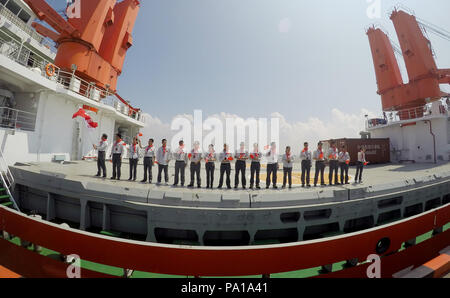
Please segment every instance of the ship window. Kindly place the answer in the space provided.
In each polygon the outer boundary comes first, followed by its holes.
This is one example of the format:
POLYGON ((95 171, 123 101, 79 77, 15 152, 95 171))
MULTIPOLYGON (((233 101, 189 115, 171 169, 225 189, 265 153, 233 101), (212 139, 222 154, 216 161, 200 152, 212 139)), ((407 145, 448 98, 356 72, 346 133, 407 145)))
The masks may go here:
POLYGON ((297 228, 290 228, 288 229, 283 229, 263 230, 259 230, 255 235, 254 242, 255 240, 255 245, 273 244, 280 243, 285 243, 294 242, 298 241, 298 232, 297 228))
POLYGON ((430 211, 428 210, 434 209, 440 206, 441 201, 440 198, 436 198, 431 200, 430 200, 426 202, 425 207, 425 211, 430 211))
POLYGON ((422 213, 423 209, 422 203, 420 203, 418 204, 406 207, 404 211, 404 217, 406 218, 422 213))
POLYGON ((289 213, 282 213, 280 216, 281 221, 284 223, 294 223, 299 221, 300 217, 300 212, 291 212, 289 213))
POLYGON ((382 209, 394 206, 399 205, 402 203, 403 198, 401 197, 394 197, 396 198, 391 198, 378 201, 378 208, 382 209))
POLYGON ((305 228, 305 231, 303 236, 303 240, 310 240, 322 238, 335 236, 340 234, 339 224, 340 223, 336 222, 335 223, 331 223, 319 225, 309 226, 305 228))
POLYGON ((388 212, 384 213, 383 213, 379 215, 377 224, 380 225, 381 225, 393 222, 400 219, 401 217, 401 210, 399 209, 388 212))
POLYGON ((173 244, 198 244, 198 236, 195 230, 172 229, 166 228, 155 228, 154 233, 155 231, 155 236, 156 240, 160 243, 173 244))
POLYGON ((21 8, 18 4, 11 0, 12 1, 9 1, 6 5, 6 6, 13 14, 17 15, 21 9, 21 8))
POLYGON ((231 246, 248 245, 250 241, 250 236, 248 231, 206 231, 203 238, 204 245, 209 246, 231 246))
POLYGON ((29 19, 30 21, 31 16, 26 12, 22 10, 19 14, 18 16, 23 22, 28 23, 29 19))
POLYGON ((450 194, 448 194, 444 196, 443 201, 443 205, 445 205, 449 203, 450 203, 450 194))
POLYGON ((330 209, 323 209, 321 210, 317 210, 305 211, 304 216, 305 220, 312 220, 323 219, 327 219, 331 216, 332 210, 330 209))
POLYGON ((371 228, 374 224, 374 220, 373 216, 366 216, 368 217, 364 217, 348 220, 345 222, 344 231, 346 233, 350 233, 354 232, 371 228))

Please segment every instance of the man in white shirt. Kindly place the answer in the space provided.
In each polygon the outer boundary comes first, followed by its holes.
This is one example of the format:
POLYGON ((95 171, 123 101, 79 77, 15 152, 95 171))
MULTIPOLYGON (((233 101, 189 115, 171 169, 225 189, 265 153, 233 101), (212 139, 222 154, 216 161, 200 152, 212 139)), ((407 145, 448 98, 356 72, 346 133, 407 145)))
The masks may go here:
POLYGON ((301 160, 302 176, 301 174, 302 187, 306 187, 304 186, 307 185, 307 187, 311 187, 310 182, 310 172, 312 165, 312 154, 308 147, 309 147, 309 145, 306 141, 304 144, 304 148, 301 152, 300 155, 301 160))
POLYGON ((355 183, 362 183, 362 175, 364 166, 367 164, 365 153, 366 151, 365 147, 361 146, 360 149, 360 151, 358 153, 358 159, 356 168, 355 183))
POLYGON ((233 159, 232 155, 229 151, 229 148, 227 144, 224 144, 224 148, 222 152, 220 153, 219 157, 220 163, 221 161, 220 172, 220 177, 218 189, 221 189, 223 185, 224 176, 226 173, 226 184, 228 189, 231 189, 231 182, 230 177, 231 171, 231 167, 230 163, 233 159))
POLYGON ((162 146, 158 149, 157 153, 158 171, 158 176, 157 178, 158 184, 161 184, 162 177, 161 176, 163 170, 164 172, 164 176, 166 184, 168 184, 169 180, 168 170, 168 166, 170 159, 170 151, 167 147, 167 140, 163 138, 162 142, 162 146))
POLYGON ((213 188, 214 176, 215 167, 216 155, 213 144, 209 144, 209 150, 204 156, 205 162, 207 183, 207 187, 205 188, 211 189, 213 188))
POLYGON ((98 151, 98 155, 97 162, 98 171, 96 176, 99 177, 101 176, 101 172, 103 171, 103 178, 106 178, 107 173, 106 172, 106 164, 105 160, 106 156, 106 151, 108 147, 108 144, 107 139, 109 137, 105 134, 103 134, 101 140, 98 145, 93 144, 93 148, 98 151))
POLYGON ((341 152, 339 154, 339 162, 341 177, 341 185, 348 184, 349 178, 348 174, 350 161, 350 155, 347 150, 345 146, 342 146, 341 152))
POLYGON ((261 165, 260 161, 261 161, 262 154, 259 150, 259 146, 256 142, 253 147, 253 151, 250 155, 251 163, 251 170, 250 187, 252 190, 256 180, 256 189, 260 189, 260 173, 261 165), (256 179, 255 178, 256 175, 256 179))
POLYGON ((135 137, 129 147, 128 152, 129 161, 130 175, 128 180, 131 181, 131 180, 136 181, 137 170, 137 166, 139 161, 139 141, 137 137, 135 137))
POLYGON ((113 172, 111 179, 112 180, 116 179, 120 181, 121 173, 121 169, 122 155, 124 151, 124 147, 121 134, 119 132, 117 135, 116 133, 116 138, 112 148, 112 153, 111 151, 112 156, 113 172))
POLYGON ((140 182, 146 183, 144 182, 147 182, 147 177, 150 184, 152 183, 152 168, 155 162, 155 151, 154 144, 153 146, 154 140, 149 138, 148 145, 144 148, 140 145, 141 149, 144 149, 144 179, 140 182))
POLYGON ((190 157, 191 162, 190 167, 190 183, 188 187, 194 187, 195 175, 196 177, 197 183, 197 187, 201 189, 201 179, 200 175, 201 167, 202 154, 200 151, 200 144, 197 140, 196 142, 195 140, 194 147, 189 155, 190 157))
POLYGON ((325 159, 323 150, 322 146, 323 146, 322 142, 320 142, 319 141, 317 150, 313 152, 313 158, 316 162, 315 163, 315 170, 314 185, 316 188, 318 181, 319 175, 320 173, 321 181, 321 186, 325 186, 326 185, 324 179, 325 159))
POLYGON ((181 181, 181 186, 183 187, 185 183, 185 169, 187 165, 188 161, 188 155, 184 146, 184 141, 180 139, 178 148, 173 154, 173 156, 175 160, 175 175, 174 182, 173 186, 177 186, 179 181, 180 179, 181 181))
POLYGON ((248 158, 248 153, 245 149, 245 143, 241 141, 240 145, 240 149, 236 151, 235 158, 236 158, 235 169, 235 189, 237 189, 239 184, 239 174, 241 174, 241 180, 243 189, 246 189, 246 179, 245 175, 246 169, 246 161, 248 158))
POLYGON ((284 175, 283 180, 283 189, 286 188, 287 179, 288 177, 289 187, 291 190, 292 186, 292 173, 293 167, 294 157, 291 153, 291 147, 287 145, 286 150, 286 151, 282 158, 283 164, 283 171, 284 175))
POLYGON ((266 154, 267 160, 267 173, 266 184, 266 188, 267 190, 270 186, 271 181, 271 177, 272 175, 272 180, 273 188, 277 190, 277 180, 278 162, 278 158, 277 147, 275 142, 272 142, 271 145, 270 151, 266 154))
POLYGON ((327 157, 329 162, 329 185, 332 186, 333 184, 333 174, 334 176, 334 184, 339 184, 338 179, 338 170, 339 166, 338 157, 338 150, 336 146, 336 142, 335 141, 331 141, 331 146, 328 151, 327 157))

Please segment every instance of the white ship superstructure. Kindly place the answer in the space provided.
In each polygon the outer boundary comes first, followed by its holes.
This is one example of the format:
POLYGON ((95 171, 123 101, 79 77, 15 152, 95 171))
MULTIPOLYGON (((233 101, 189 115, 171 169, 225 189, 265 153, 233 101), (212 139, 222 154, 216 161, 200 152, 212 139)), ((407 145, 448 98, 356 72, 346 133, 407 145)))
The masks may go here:
POLYGON ((92 144, 98 141, 104 132, 109 136, 109 140, 113 140, 114 134, 118 132, 122 133, 126 142, 138 133, 140 128, 144 127, 143 118, 140 112, 130 111, 129 107, 108 90, 101 89, 69 72, 62 71, 55 67, 55 75, 49 75, 45 68, 54 61, 55 55, 49 42, 35 31, 30 25, 36 17, 26 4, 17 0, 0 0, 0 148, 9 165, 19 162, 39 162, 79 160, 88 155, 92 155, 92 144), (91 107, 91 111, 86 111, 99 126, 91 132, 80 119, 73 120, 72 115, 85 106, 91 107))
POLYGON ((391 156, 392 162, 403 162, 434 163, 450 161, 450 122, 449 101, 440 100, 425 106, 398 112, 386 113, 386 119, 374 119, 368 121, 367 129, 372 138, 389 138, 391 145, 391 156), (407 120, 402 120, 398 117, 399 113, 408 114, 407 120))

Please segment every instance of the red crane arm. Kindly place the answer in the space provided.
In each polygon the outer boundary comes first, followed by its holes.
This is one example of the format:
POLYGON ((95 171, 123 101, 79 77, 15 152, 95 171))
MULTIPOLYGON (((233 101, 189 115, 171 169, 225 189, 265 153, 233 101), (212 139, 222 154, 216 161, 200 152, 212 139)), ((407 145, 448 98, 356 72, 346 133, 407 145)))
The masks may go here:
POLYGON ((78 14, 68 18, 67 20, 60 15, 44 0, 24 0, 41 21, 46 22, 51 28, 34 23, 33 25, 39 33, 55 41, 59 47, 54 63, 62 70, 70 71, 73 65, 77 65, 76 75, 87 81, 95 83, 98 87, 105 88, 109 85, 109 90, 116 91, 117 80, 121 73, 126 53, 132 42, 131 34, 140 6, 139 0, 94 0, 79 0, 78 14))
POLYGON ((61 35, 54 31, 42 25, 37 23, 33 23, 32 25, 36 30, 38 33, 53 40, 55 42, 56 42, 60 39, 61 35))
POLYGON ((59 33, 62 34, 68 34, 69 36, 78 37, 79 35, 77 29, 70 24, 61 16, 49 5, 47 4, 45 0, 24 0, 29 6, 41 21, 45 21, 47 23, 59 33))
POLYGON ((403 82, 397 60, 396 60, 392 46, 388 37, 381 29, 372 27, 368 29, 367 34, 369 38, 377 80, 378 88, 379 88, 378 93, 382 94, 391 89, 401 86, 403 82))
POLYGON ((415 17, 401 10, 394 10, 391 16, 391 19, 394 25, 399 40, 408 74, 410 81, 420 80, 428 77, 433 77, 437 72, 437 67, 430 46, 430 42, 423 34, 415 17))

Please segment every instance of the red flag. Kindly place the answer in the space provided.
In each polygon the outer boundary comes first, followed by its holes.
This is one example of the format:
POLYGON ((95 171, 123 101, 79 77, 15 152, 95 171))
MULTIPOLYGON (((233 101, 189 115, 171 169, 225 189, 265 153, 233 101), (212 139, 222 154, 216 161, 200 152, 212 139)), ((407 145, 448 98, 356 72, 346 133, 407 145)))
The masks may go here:
POLYGON ((85 110, 81 108, 73 115, 72 119, 73 118, 74 119, 78 117, 80 117, 84 118, 89 128, 96 128, 98 127, 98 123, 94 122, 90 116, 86 114, 85 110))

